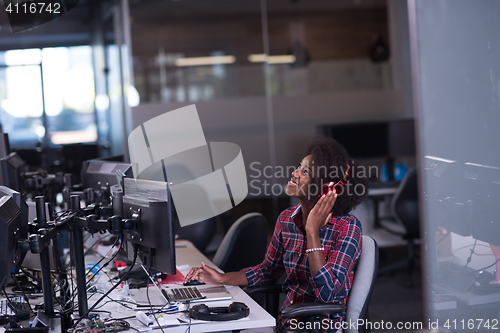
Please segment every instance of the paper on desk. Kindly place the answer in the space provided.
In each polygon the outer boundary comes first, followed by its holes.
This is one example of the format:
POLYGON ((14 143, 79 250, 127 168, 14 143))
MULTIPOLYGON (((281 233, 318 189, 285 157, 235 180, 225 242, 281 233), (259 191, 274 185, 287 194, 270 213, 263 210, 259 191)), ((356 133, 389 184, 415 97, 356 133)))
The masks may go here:
POLYGON ((178 265, 176 266, 178 270, 182 272, 183 271, 188 271, 190 268, 190 266, 186 264, 184 265, 178 265))
POLYGON ((160 322, 161 327, 156 323, 150 326, 145 326, 141 323, 138 320, 136 327, 139 332, 149 331, 150 330, 164 328, 175 326, 188 325, 186 324, 189 324, 179 320, 175 314, 165 315, 165 314, 161 316, 164 318, 158 318, 159 324, 160 322))
POLYGON ((171 283, 178 284, 182 283, 185 281, 185 277, 184 276, 180 271, 179 269, 176 269, 176 273, 174 275, 170 274, 167 274, 165 278, 158 283, 161 284, 173 284, 171 283))

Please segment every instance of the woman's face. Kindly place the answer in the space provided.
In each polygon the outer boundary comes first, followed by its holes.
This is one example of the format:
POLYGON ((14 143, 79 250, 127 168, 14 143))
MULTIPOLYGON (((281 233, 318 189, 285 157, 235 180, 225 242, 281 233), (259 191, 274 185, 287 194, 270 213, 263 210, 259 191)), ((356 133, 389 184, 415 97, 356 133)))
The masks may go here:
POLYGON ((301 199, 307 199, 310 189, 310 184, 312 184, 312 155, 308 155, 301 161, 296 170, 292 172, 292 176, 287 185, 286 190, 287 195, 301 199))

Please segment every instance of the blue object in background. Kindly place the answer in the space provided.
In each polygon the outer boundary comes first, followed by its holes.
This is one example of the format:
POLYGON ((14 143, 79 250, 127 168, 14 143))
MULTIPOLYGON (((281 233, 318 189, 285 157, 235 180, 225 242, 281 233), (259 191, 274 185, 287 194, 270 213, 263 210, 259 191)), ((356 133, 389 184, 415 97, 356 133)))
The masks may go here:
MULTIPOLYGON (((408 169, 406 164, 400 163, 396 163, 398 164, 394 164, 394 180, 397 181, 401 181, 407 173, 408 169)), ((387 165, 383 164, 381 168, 381 181, 386 182, 388 181, 387 165)))
POLYGON ((88 263, 85 268, 86 273, 91 277, 91 281, 90 282, 94 283, 98 281, 100 274, 99 272, 101 267, 100 266, 98 263, 97 266, 95 262, 91 262, 93 263, 88 263), (90 274, 90 270, 92 270, 91 272, 90 274), (95 268, 94 266, 95 264, 95 268))

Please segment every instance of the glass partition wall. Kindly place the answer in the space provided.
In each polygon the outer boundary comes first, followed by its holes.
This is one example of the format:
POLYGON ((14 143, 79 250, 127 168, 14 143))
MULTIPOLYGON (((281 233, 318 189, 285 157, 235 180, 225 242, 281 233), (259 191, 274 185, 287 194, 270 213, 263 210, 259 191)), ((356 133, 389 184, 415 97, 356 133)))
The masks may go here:
POLYGON ((284 205, 289 205, 284 189, 293 168, 301 160, 306 145, 314 137, 317 125, 377 118, 384 119, 403 113, 402 106, 394 95, 389 47, 390 42, 386 1, 312 1, 192 0, 188 1, 130 1, 130 24, 132 44, 133 80, 140 98, 140 104, 132 109, 132 127, 136 127, 153 116, 190 104, 196 104, 207 141, 227 141, 236 143, 241 147, 249 182, 249 198, 256 202, 263 200, 258 208, 269 212, 268 217, 273 223, 284 205), (373 101, 380 98, 386 101, 388 106, 374 105, 373 101), (351 101, 362 102, 354 109, 350 106, 351 101))
POLYGON ((415 104, 417 127, 420 188, 424 250, 425 286, 426 308, 429 328, 481 332, 499 328, 500 292, 500 224, 499 220, 500 184, 500 138, 498 129, 500 124, 499 101, 500 86, 498 77, 500 70, 499 54, 500 40, 499 27, 500 4, 496 1, 438 1, 415 0, 409 2, 409 13, 415 104))
POLYGON ((389 41, 387 22, 387 11, 385 0, 354 4, 350 1, 329 2, 323 1, 296 2, 292 1, 252 1, 246 0, 230 1, 214 0, 209 2, 193 0, 184 2, 130 1, 135 84, 143 102, 193 102, 216 99, 261 96, 266 94, 263 64, 268 62, 271 76, 271 96, 290 96, 341 91, 391 89, 391 74, 388 51, 389 41), (268 55, 264 53, 264 44, 268 44, 268 55), (266 23, 266 31, 261 30, 266 23))

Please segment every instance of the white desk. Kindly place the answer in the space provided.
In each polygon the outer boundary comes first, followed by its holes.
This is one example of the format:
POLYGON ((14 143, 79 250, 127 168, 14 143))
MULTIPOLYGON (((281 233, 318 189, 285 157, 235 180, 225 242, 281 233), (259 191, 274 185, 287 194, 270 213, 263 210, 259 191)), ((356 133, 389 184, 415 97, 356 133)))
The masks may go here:
POLYGON ((370 198, 374 203, 374 227, 375 229, 380 228, 379 203, 382 200, 386 197, 389 197, 393 195, 397 192, 397 186, 392 186, 390 187, 370 188, 368 194, 368 198, 370 198))
POLYGON ((500 293, 494 293, 482 295, 477 295, 472 292, 468 291, 459 291, 449 287, 442 284, 432 284, 433 288, 442 293, 449 294, 454 296, 464 302, 465 305, 474 306, 500 302, 500 293))
POLYGON ((359 218, 363 226, 363 233, 370 236, 375 239, 380 248, 406 245, 405 241, 400 236, 392 234, 380 227, 380 215, 387 216, 392 212, 389 210, 391 196, 396 193, 397 189, 394 185, 391 186, 370 188, 368 194, 368 200, 366 200, 352 212, 355 216, 359 218))
MULTIPOLYGON (((209 307, 220 306, 227 306, 232 302, 236 301, 245 303, 250 309, 249 317, 234 321, 208 322, 192 321, 191 332, 205 332, 226 331, 275 326, 275 319, 262 308, 239 287, 233 286, 226 286, 227 290, 232 294, 232 301, 205 302, 209 307)), ((191 267, 199 267, 202 261, 206 264, 215 267, 211 262, 188 241, 181 241, 176 243, 176 254, 177 264, 183 274, 187 273, 191 267)), ((101 309, 112 312, 112 317, 117 318, 126 317, 132 315, 136 315, 134 311, 121 307, 115 303, 109 303, 101 309)), ((154 286, 149 286, 149 297, 152 304, 164 304, 165 302, 158 291, 154 286)), ((147 305, 146 289, 142 289, 132 289, 132 298, 136 301, 147 305)), ((134 327, 140 330, 148 328, 134 318, 126 320, 134 327)), ((168 327, 168 332, 177 332, 184 333, 188 327, 187 325, 181 325, 179 326, 168 327)), ((200 289, 211 286, 203 286, 196 286, 200 289)), ((179 314, 166 315, 169 316, 178 316, 179 314)), ((155 332, 161 332, 160 328, 155 330, 155 332)), ((179 285, 172 285, 178 288, 179 285)))
POLYGON ((381 196, 389 196, 394 195, 397 191, 397 187, 387 187, 385 188, 370 188, 368 194, 370 197, 381 196))

